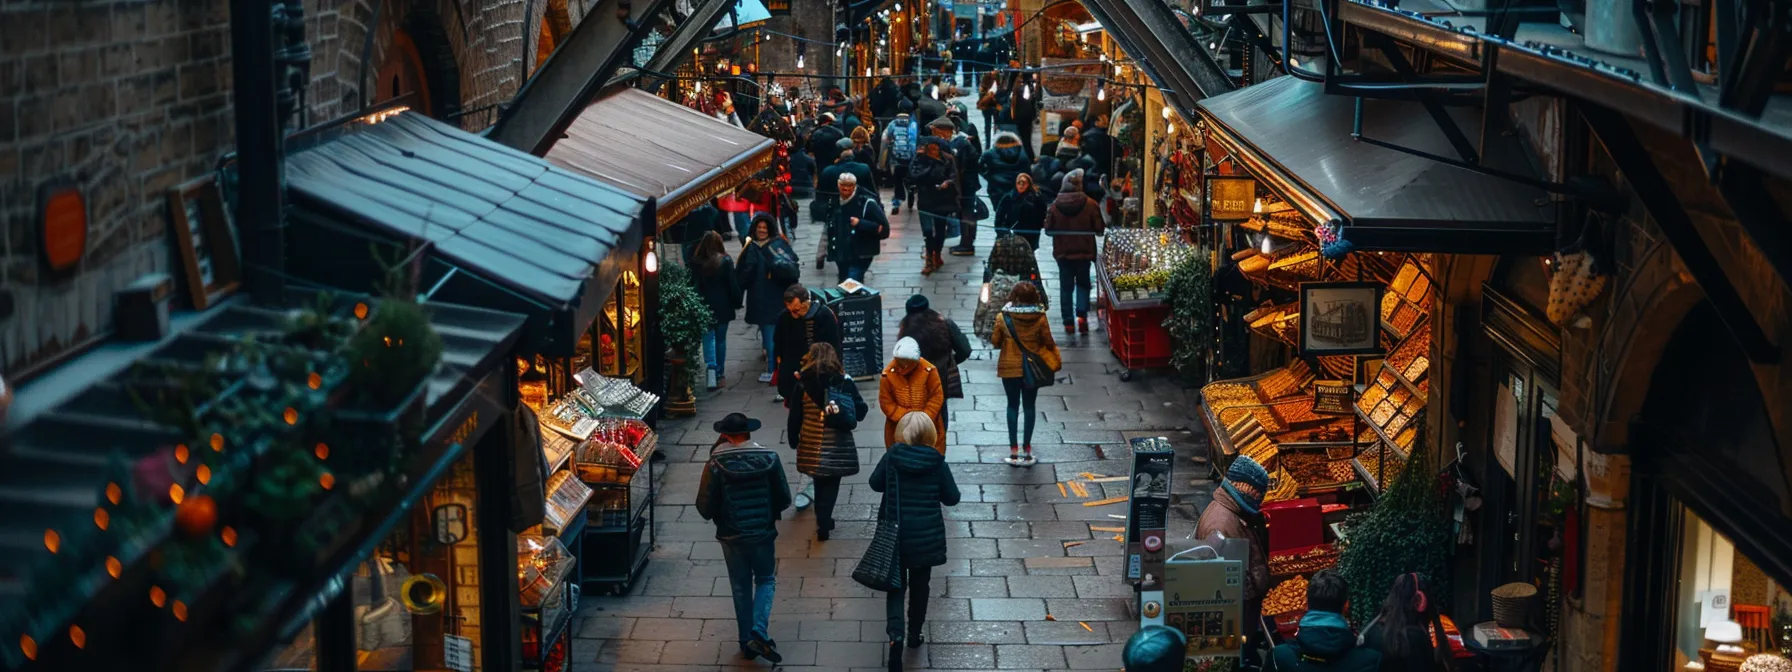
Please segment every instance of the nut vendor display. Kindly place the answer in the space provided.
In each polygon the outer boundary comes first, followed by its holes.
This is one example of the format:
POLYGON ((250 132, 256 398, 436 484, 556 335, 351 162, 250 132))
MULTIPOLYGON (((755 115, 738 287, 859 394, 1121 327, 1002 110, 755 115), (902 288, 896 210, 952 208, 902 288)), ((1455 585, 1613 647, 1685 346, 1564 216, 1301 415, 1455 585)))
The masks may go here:
POLYGON ((1126 370, 1120 376, 1127 381, 1134 370, 1168 366, 1171 354, 1170 337, 1163 324, 1169 313, 1166 292, 1172 269, 1194 255, 1205 253, 1201 248, 1188 244, 1180 234, 1171 229, 1110 229, 1104 237, 1100 262, 1096 265, 1097 279, 1108 309, 1104 311, 1105 327, 1110 336, 1110 348, 1126 370))

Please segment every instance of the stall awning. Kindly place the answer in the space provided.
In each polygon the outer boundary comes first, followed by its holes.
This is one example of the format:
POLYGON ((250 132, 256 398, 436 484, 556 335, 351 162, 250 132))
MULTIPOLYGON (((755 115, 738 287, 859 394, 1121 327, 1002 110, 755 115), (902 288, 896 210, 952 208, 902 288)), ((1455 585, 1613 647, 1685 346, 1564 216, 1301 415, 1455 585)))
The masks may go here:
POLYGON ((732 14, 728 13, 723 13, 711 33, 723 33, 738 29, 745 29, 754 27, 770 19, 771 13, 764 3, 759 0, 737 0, 732 14))
MULTIPOLYGON (((1322 201, 1325 207, 1302 210, 1329 209, 1346 226, 1345 237, 1360 249, 1464 253, 1549 252, 1554 241, 1554 213, 1546 193, 1537 187, 1363 142, 1352 138, 1355 97, 1326 95, 1323 84, 1283 77, 1199 102, 1200 112, 1217 139, 1238 155, 1261 180, 1286 183, 1278 186, 1299 206, 1304 196, 1322 201)), ((1422 105, 1412 101, 1362 100, 1362 134, 1369 138, 1441 156, 1452 156, 1455 150, 1422 105)), ((1479 109, 1452 107, 1450 112, 1461 129, 1480 129, 1481 113, 1479 109)), ((1489 159, 1492 167, 1516 174, 1530 174, 1529 166, 1504 164, 1489 159)), ((1522 150, 1515 147, 1491 153, 1495 158, 1519 157, 1522 150)))
POLYGON ((378 282, 384 271, 369 252, 369 236, 386 243, 428 242, 433 248, 420 288, 433 300, 459 302, 529 315, 533 341, 563 345, 594 316, 615 281, 599 272, 617 249, 631 258, 641 232, 635 223, 652 210, 649 199, 408 111, 289 157, 286 171, 299 213, 288 234, 289 271, 331 285, 366 291, 378 282))
POLYGON ((641 196, 656 199, 658 228, 665 229, 706 201, 734 187, 770 165, 775 141, 634 88, 615 87, 595 100, 570 124, 565 135, 546 152, 547 161, 641 196))

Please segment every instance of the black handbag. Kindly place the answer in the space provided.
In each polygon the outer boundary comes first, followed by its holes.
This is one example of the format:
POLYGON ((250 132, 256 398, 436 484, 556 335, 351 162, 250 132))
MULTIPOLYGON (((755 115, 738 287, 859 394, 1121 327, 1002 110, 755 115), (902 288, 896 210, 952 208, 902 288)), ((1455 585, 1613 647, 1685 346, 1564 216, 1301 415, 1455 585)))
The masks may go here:
POLYGON ((853 384, 849 381, 836 384, 828 389, 827 402, 837 407, 837 411, 831 412, 824 406, 822 410, 823 416, 823 424, 832 429, 849 432, 855 430, 860 419, 858 406, 859 402, 850 391, 846 390, 843 386, 853 384))
POLYGON ((1055 385, 1055 377, 1054 373, 1041 357, 1033 353, 1025 347, 1018 335, 1010 315, 1004 314, 1003 319, 1012 339, 1021 350, 1022 356, 1022 388, 1029 390, 1034 390, 1055 385))
POLYGON ((978 221, 988 220, 991 215, 988 205, 981 199, 975 199, 973 202, 973 220, 978 221))
POLYGON ((904 586, 899 547, 900 509, 899 478, 894 465, 885 464, 887 484, 874 534, 863 555, 853 571, 852 578, 859 583, 875 591, 890 592, 901 590, 904 586))

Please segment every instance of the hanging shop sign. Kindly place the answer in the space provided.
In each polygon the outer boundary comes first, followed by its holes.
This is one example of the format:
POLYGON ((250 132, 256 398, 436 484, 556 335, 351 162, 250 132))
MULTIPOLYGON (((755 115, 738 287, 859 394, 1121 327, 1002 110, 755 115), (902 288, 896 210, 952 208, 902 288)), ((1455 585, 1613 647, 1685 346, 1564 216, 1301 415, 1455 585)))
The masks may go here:
POLYGON ((88 211, 84 195, 77 187, 67 184, 50 184, 39 191, 39 214, 40 226, 39 255, 50 279, 61 279, 73 274, 85 254, 89 230, 88 211))
POLYGON ((1314 386, 1314 401, 1313 412, 1319 414, 1348 416, 1353 414, 1352 388, 1349 381, 1337 380, 1330 381, 1315 381, 1314 386))
POLYGON ((1246 220, 1253 216, 1256 200, 1256 182, 1254 178, 1237 176, 1211 176, 1206 179, 1210 192, 1210 218, 1221 221, 1246 220))
POLYGON ((1379 355, 1384 353, 1379 337, 1378 312, 1383 285, 1372 282, 1309 282, 1301 284, 1300 356, 1305 357, 1347 355, 1379 355))
POLYGON ((1171 473, 1174 454, 1166 437, 1144 438, 1130 439, 1133 457, 1126 543, 1128 581, 1147 587, 1157 587, 1164 574, 1164 564, 1167 548, 1167 515, 1169 510, 1171 473))

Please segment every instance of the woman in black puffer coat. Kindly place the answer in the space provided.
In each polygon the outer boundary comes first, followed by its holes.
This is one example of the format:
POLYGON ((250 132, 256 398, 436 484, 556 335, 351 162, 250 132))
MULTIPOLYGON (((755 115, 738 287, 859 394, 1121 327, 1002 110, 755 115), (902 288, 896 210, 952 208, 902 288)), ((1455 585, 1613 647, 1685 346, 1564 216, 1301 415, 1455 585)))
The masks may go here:
POLYGON ((727 385, 725 376, 727 333, 729 325, 735 318, 742 299, 742 289, 733 262, 724 249, 721 236, 712 230, 703 234, 692 255, 691 266, 694 272, 696 289, 709 309, 714 320, 713 327, 703 335, 703 348, 706 366, 715 375, 708 385, 711 390, 727 385))
POLYGON ((832 391, 839 390, 851 396, 854 408, 839 411, 852 414, 856 422, 864 420, 869 408, 852 380, 844 375, 837 351, 830 343, 815 343, 810 348, 798 376, 802 394, 791 400, 791 412, 802 416, 797 449, 797 470, 814 478, 814 503, 819 541, 827 541, 835 523, 833 516, 843 477, 857 474, 860 470, 857 448, 852 432, 831 428, 824 420, 832 391))
POLYGON ((887 634, 890 639, 888 669, 899 672, 902 668, 902 646, 905 640, 910 648, 919 648, 922 644, 932 568, 945 564, 948 556, 942 506, 956 506, 962 496, 944 456, 934 446, 936 439, 933 421, 926 413, 914 412, 902 417, 897 426, 898 442, 889 448, 870 475, 869 484, 874 491, 885 492, 885 504, 889 504, 888 481, 892 476, 897 480, 896 513, 900 522, 898 544, 905 589, 886 593, 887 634), (904 592, 909 593, 906 628, 903 610, 904 592))

